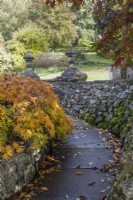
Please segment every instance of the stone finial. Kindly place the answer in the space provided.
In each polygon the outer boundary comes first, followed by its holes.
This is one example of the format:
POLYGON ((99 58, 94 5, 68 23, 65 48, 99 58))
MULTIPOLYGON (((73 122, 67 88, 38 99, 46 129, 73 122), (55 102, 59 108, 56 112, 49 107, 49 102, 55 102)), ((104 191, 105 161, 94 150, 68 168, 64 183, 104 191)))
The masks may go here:
POLYGON ((69 58, 69 63, 70 65, 75 63, 75 58, 77 54, 78 53, 74 50, 73 45, 72 46, 71 44, 69 49, 66 53, 66 54, 69 58))
POLYGON ((63 81, 71 82, 80 81, 86 81, 87 79, 87 74, 82 72, 74 66, 75 61, 75 57, 77 54, 78 53, 74 50, 72 44, 69 49, 66 53, 66 54, 69 58, 69 66, 61 75, 61 76, 56 78, 56 80, 63 81))
POLYGON ((25 57, 22 58, 26 61, 26 67, 28 68, 32 67, 32 62, 35 58, 31 55, 30 51, 28 49, 27 54, 25 57))
POLYGON ((26 62, 26 69, 24 73, 21 75, 28 77, 39 79, 41 78, 33 71, 32 66, 32 62, 35 58, 31 55, 30 51, 28 51, 26 56, 23 58, 26 62))

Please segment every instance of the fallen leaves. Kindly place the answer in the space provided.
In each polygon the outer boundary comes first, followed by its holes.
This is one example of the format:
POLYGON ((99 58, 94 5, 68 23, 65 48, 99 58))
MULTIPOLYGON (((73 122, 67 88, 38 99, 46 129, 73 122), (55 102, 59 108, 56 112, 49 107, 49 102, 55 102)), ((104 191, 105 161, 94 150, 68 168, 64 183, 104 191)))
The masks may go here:
POLYGON ((108 144, 107 148, 111 149, 113 153, 113 157, 112 160, 109 160, 109 164, 105 165, 102 170, 102 171, 109 172, 114 172, 116 167, 119 162, 121 154, 122 142, 119 138, 116 137, 116 135, 109 132, 108 131, 108 130, 99 129, 99 133, 100 135, 102 134, 106 134, 106 137, 104 137, 103 136, 102 141, 108 144))
POLYGON ((100 193, 105 193, 107 191, 105 190, 101 190, 100 193))
POLYGON ((105 177, 104 179, 101 179, 102 184, 103 183, 106 182, 106 181, 105 177))
POLYGON ((65 198, 68 199, 70 197, 67 195, 65 195, 65 198))
POLYGON ((93 186, 97 183, 95 182, 89 182, 88 186, 89 184, 89 186, 93 186))
POLYGON ((77 158, 75 157, 79 156, 83 154, 80 152, 78 152, 74 154, 74 158, 77 158))
POLYGON ((24 188, 21 192, 19 192, 12 197, 7 200, 31 200, 33 196, 36 196, 38 192, 39 193, 46 192, 48 191, 48 187, 45 186, 43 182, 43 184, 42 183, 42 179, 44 183, 44 179, 45 181, 45 175, 53 172, 54 171, 59 172, 60 170, 60 164, 58 159, 57 159, 53 156, 47 156, 45 160, 42 164, 42 168, 39 171, 39 176, 29 184, 25 187, 24 188))
POLYGON ((79 170, 81 171, 76 171, 75 174, 78 175, 83 175, 83 171, 79 170))
POLYGON ((86 200, 88 199, 84 196, 79 196, 81 197, 76 198, 76 200, 86 200))
POLYGON ((46 187, 41 187, 41 190, 44 191, 48 191, 48 188, 46 187))
POLYGON ((107 195, 105 196, 100 198, 99 200, 106 200, 107 199, 107 195))
POLYGON ((81 165, 76 166, 76 169, 80 169, 81 167, 81 165))

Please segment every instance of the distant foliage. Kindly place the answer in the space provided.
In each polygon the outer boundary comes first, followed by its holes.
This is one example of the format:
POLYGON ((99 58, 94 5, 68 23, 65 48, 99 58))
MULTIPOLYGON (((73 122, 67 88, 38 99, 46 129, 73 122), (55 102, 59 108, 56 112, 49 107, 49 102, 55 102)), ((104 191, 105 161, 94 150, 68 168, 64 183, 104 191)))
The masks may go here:
POLYGON ((13 32, 16 31, 25 24, 28 19, 28 9, 31 1, 29 0, 1 0, 0 3, 0 31, 5 39, 7 40, 11 39, 12 35, 13 32))
POLYGON ((8 43, 8 47, 10 51, 12 54, 12 60, 15 66, 17 66, 23 68, 24 64, 23 56, 26 54, 28 49, 30 49, 30 50, 33 55, 37 55, 39 53, 47 50, 48 48, 48 43, 47 38, 45 32, 41 29, 39 28, 35 25, 31 23, 26 25, 25 26, 13 34, 13 38, 8 43))
POLYGON ((85 37, 89 40, 93 42, 95 41, 95 23, 93 17, 93 13, 94 3, 93 3, 89 0, 84 0, 84 2, 82 6, 79 10, 75 10, 76 17, 74 23, 76 26, 77 31, 78 35, 78 38, 82 38, 81 39, 85 37))
POLYGON ((65 138, 66 133, 71 133, 72 127, 72 123, 66 116, 63 109, 60 107, 59 102, 57 97, 54 93, 50 85, 44 81, 40 81, 29 78, 13 76, 9 75, 0 75, 0 153, 3 159, 7 159, 15 153, 20 153, 27 149, 36 149, 40 148, 45 145, 50 138, 65 138))
POLYGON ((89 51, 92 51, 93 42, 86 37, 85 36, 79 39, 78 47, 80 47, 84 49, 85 51, 85 49, 89 51))
POLYGON ((76 28, 73 23, 73 19, 74 20, 76 16, 74 14, 67 5, 62 3, 61 5, 57 4, 55 8, 51 8, 51 7, 45 4, 43 0, 38 1, 38 3, 35 1, 29 10, 29 19, 33 22, 37 24, 37 26, 42 28, 46 34, 49 42, 50 48, 54 50, 58 48, 66 47, 67 46, 75 39, 77 35, 76 28))
POLYGON ((0 73, 5 72, 9 72, 12 68, 11 61, 11 57, 5 46, 5 42, 1 34, 0 35, 0 73))

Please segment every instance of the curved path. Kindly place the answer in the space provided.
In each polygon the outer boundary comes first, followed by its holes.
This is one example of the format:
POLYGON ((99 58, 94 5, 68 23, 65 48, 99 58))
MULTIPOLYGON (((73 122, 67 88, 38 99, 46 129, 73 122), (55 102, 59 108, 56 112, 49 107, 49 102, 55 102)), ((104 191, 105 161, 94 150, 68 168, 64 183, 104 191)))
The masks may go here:
POLYGON ((90 125, 84 123, 79 120, 75 120, 75 127, 73 132, 73 136, 70 136, 67 143, 57 148, 54 154, 56 158, 60 160, 61 166, 61 170, 59 170, 46 174, 43 183, 44 188, 45 187, 49 189, 39 194, 35 197, 33 197, 33 200, 104 200, 106 196, 110 189, 111 184, 113 179, 113 171, 108 172, 108 170, 104 170, 105 166, 109 164, 109 160, 112 160, 113 155, 110 148, 109 149, 105 141, 105 137, 107 137, 105 134, 99 133, 99 130, 90 126, 90 125))

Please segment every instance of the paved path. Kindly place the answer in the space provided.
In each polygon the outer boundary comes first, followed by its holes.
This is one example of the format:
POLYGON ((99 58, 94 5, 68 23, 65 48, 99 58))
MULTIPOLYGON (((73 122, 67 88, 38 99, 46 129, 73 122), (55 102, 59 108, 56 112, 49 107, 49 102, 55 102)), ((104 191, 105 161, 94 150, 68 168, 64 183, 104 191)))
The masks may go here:
POLYGON ((107 144, 103 141, 106 136, 105 134, 99 134, 97 129, 84 124, 78 119, 75 124, 74 135, 69 137, 68 142, 60 147, 56 148, 55 157, 60 160, 61 164, 61 171, 57 171, 47 174, 46 175, 43 181, 43 186, 49 189, 45 191, 32 199, 34 200, 102 200, 105 195, 109 192, 110 184, 113 178, 112 172, 104 172, 103 169, 105 165, 107 165, 112 158, 112 154, 111 150, 107 148, 107 144))

